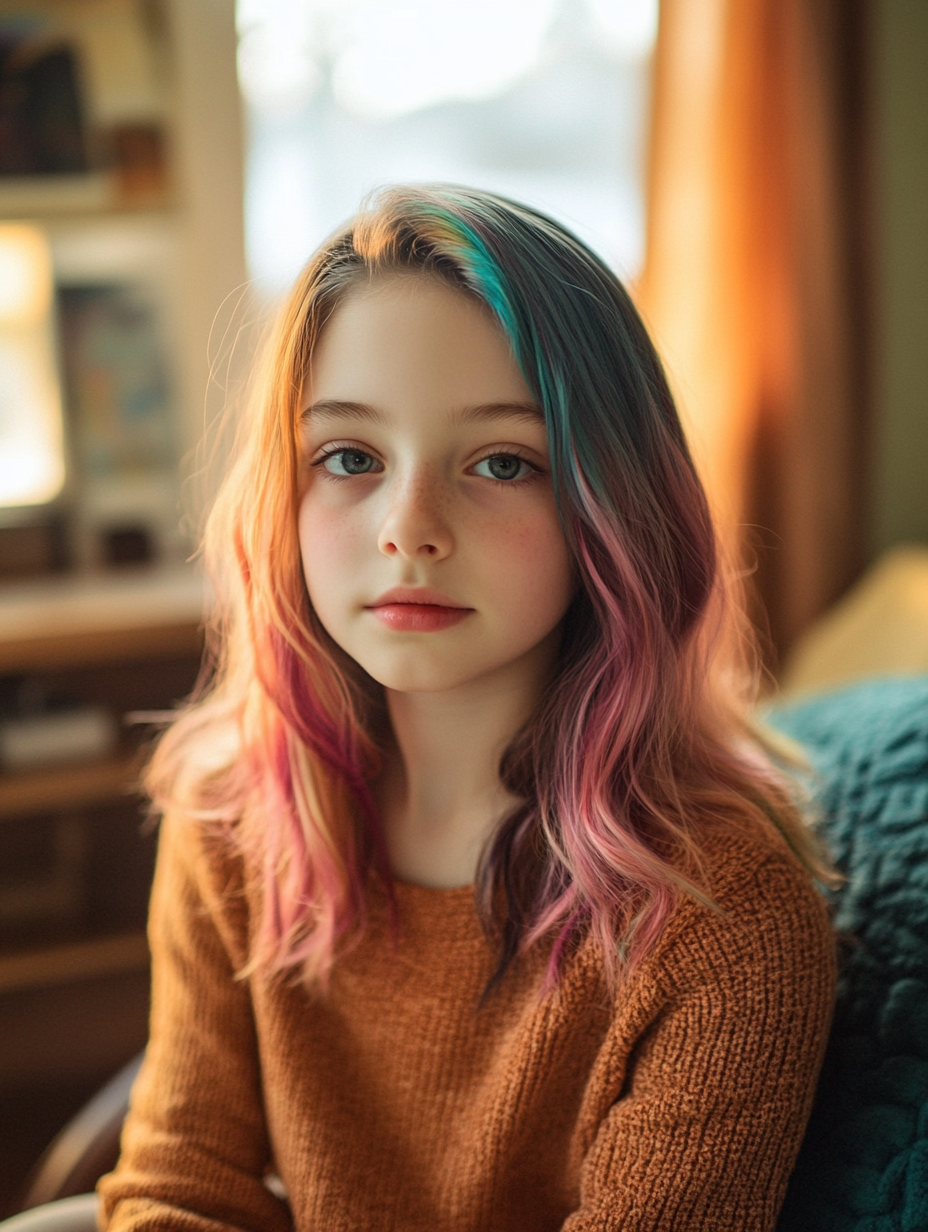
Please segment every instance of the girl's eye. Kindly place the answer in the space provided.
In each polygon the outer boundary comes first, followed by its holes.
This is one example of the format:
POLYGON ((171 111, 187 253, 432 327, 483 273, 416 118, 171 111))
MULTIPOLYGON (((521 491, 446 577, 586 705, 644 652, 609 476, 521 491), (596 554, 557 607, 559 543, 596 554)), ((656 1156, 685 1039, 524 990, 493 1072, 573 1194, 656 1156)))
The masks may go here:
POLYGON ((507 481, 520 480, 526 478, 535 471, 523 458, 512 454, 496 454, 484 459, 474 467, 474 472, 479 475, 501 481, 507 481))
POLYGON ((370 454, 359 449, 346 448, 338 450, 324 456, 320 461, 326 471, 331 474, 340 477, 360 475, 369 473, 382 469, 377 460, 370 454))

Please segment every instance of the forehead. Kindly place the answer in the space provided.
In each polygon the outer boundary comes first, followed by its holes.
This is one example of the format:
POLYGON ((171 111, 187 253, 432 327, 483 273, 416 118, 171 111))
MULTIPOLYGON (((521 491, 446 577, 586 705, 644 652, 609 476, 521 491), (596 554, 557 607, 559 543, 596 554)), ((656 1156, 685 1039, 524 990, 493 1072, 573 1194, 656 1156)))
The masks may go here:
POLYGON ((422 401, 437 406, 457 406, 509 401, 532 402, 532 397, 501 328, 488 309, 473 297, 433 277, 406 273, 385 275, 349 291, 325 325, 315 347, 307 382, 307 402, 334 400, 390 406, 394 401, 422 401))

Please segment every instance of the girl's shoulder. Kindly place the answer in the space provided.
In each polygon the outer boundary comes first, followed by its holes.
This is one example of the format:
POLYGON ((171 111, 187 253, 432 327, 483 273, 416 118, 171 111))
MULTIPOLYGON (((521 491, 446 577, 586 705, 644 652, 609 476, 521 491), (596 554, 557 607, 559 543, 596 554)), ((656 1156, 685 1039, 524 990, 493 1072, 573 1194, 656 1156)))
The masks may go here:
POLYGON ((648 962, 676 986, 720 980, 737 983, 742 979, 801 981, 803 971, 835 967, 835 937, 825 896, 783 837, 771 824, 769 828, 714 828, 706 834, 701 845, 702 873, 700 884, 707 897, 683 894, 648 962))
POLYGON ((714 825, 706 828, 700 838, 698 847, 705 879, 711 895, 720 905, 724 902, 733 904, 743 896, 751 894, 751 885, 764 869, 779 869, 787 879, 793 892, 801 897, 812 896, 815 901, 821 899, 811 875, 789 843, 787 836, 770 821, 748 821, 714 825))

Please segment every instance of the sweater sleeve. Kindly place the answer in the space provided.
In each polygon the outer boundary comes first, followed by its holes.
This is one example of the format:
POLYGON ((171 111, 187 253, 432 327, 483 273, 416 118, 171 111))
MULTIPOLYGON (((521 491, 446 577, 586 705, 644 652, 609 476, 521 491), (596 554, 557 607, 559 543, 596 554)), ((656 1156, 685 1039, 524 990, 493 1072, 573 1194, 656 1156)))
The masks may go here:
POLYGON ((822 900, 790 859, 777 855, 768 858, 736 896, 718 896, 721 914, 691 906, 648 962, 657 988, 652 1013, 630 1057, 620 1095, 601 1122, 582 1164, 580 1206, 563 1225, 562 1232, 764 1232, 773 1230, 809 1114, 832 1013, 835 978, 834 940, 822 900))
POLYGON ((262 1183, 271 1155, 264 1121, 256 1041, 248 985, 233 978, 244 958, 245 906, 240 884, 235 887, 231 860, 209 859, 201 826, 168 818, 162 825, 149 922, 153 972, 150 1038, 144 1064, 134 1088, 117 1169, 98 1183, 102 1202, 101 1227, 111 1232, 181 1232, 217 1232, 229 1228, 283 1232, 291 1226, 287 1209, 262 1183))

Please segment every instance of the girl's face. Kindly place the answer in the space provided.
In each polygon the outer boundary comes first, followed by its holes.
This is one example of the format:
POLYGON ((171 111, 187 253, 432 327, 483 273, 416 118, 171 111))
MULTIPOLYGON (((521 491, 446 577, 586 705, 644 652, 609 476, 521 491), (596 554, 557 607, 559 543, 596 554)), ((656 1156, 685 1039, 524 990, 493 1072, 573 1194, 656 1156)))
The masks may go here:
POLYGON ((510 670, 546 673, 557 651, 560 623, 576 589, 571 561, 555 510, 544 423, 500 329, 483 306, 437 280, 413 273, 386 276, 349 293, 327 323, 315 350, 302 415, 305 487, 299 510, 299 534, 308 595, 321 622, 333 640, 383 686, 400 692, 437 692, 510 670))

